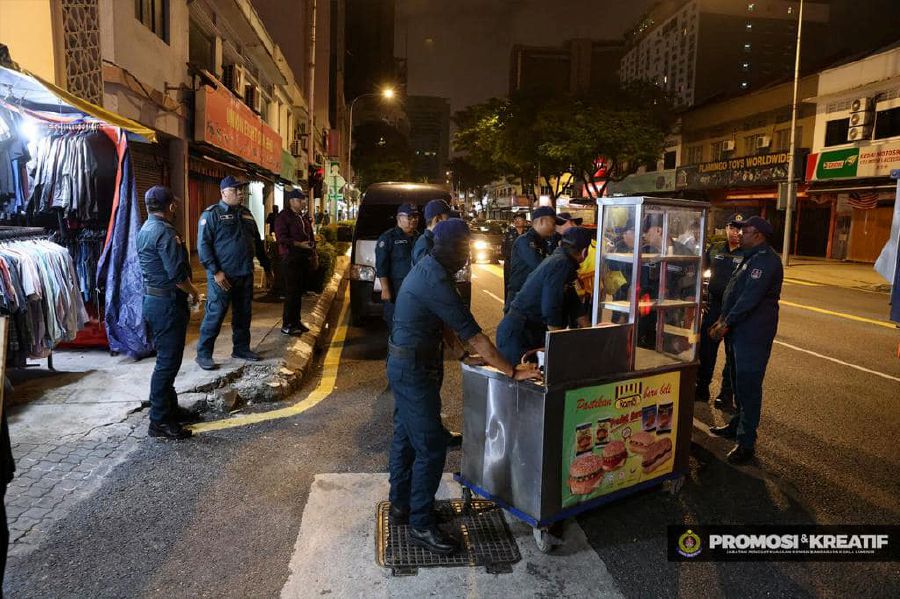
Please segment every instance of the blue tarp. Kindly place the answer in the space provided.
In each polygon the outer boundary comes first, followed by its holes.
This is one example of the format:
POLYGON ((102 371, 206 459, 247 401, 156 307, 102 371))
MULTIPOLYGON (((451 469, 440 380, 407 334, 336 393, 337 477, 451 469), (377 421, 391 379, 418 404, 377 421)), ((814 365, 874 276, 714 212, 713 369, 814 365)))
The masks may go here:
POLYGON ((136 359, 146 357, 152 353, 152 345, 148 338, 142 312, 143 284, 136 242, 141 223, 136 187, 127 143, 124 138, 120 138, 120 184, 117 203, 114 208, 111 236, 101 256, 98 269, 98 281, 105 281, 105 321, 110 351, 124 353, 136 359))

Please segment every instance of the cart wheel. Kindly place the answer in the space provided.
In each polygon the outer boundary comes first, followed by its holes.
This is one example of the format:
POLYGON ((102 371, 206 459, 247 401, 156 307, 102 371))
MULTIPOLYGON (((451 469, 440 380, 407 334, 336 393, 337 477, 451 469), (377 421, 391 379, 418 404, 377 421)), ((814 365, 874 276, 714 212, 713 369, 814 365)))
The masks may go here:
POLYGON ((679 494, 683 487, 685 482, 686 477, 683 474, 675 478, 670 481, 669 493, 672 495, 676 495, 679 494))
POLYGON ((554 550, 555 544, 552 536, 547 528, 533 528, 533 536, 538 549, 541 553, 548 554, 554 550))

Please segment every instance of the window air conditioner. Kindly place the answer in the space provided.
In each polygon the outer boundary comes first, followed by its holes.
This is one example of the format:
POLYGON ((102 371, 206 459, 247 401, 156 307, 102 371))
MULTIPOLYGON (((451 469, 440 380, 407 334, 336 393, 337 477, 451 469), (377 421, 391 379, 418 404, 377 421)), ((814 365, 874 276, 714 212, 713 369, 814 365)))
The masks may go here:
POLYGON ((244 69, 239 65, 233 64, 223 66, 223 72, 222 81, 226 87, 239 96, 244 97, 245 79, 244 69))
POLYGON ((756 138, 756 149, 770 148, 771 143, 771 136, 761 135, 756 138))
POLYGON ((849 128, 848 133, 847 140, 853 142, 865 140, 870 138, 871 131, 871 127, 864 125, 854 126, 849 128))
POLYGON ((735 149, 735 141, 733 140, 726 140, 722 142, 722 151, 729 152, 734 151, 735 149))
POLYGON ((851 102, 850 112, 863 112, 872 110, 872 99, 867 97, 862 97, 855 99, 851 102))

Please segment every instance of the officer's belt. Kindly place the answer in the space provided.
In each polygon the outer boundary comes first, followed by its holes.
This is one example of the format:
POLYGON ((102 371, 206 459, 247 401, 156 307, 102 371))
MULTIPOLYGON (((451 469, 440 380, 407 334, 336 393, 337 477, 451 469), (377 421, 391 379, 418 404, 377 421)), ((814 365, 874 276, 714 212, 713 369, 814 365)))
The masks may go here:
POLYGON ((436 346, 407 347, 397 346, 390 343, 388 344, 390 356, 397 358, 414 360, 423 362, 430 361, 440 361, 443 356, 441 343, 436 346))
MULTIPOLYGON (((178 294, 179 288, 164 289, 146 286, 144 288, 144 294, 155 297, 166 298, 176 298, 180 296, 178 294)), ((181 294, 187 295, 182 290, 181 294)))

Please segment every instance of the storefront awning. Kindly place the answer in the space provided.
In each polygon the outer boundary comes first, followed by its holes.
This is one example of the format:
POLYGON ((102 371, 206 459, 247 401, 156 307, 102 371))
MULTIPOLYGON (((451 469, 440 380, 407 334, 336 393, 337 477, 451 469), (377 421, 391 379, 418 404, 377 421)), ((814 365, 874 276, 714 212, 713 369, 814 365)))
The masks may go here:
POLYGON ((135 134, 150 142, 157 142, 157 136, 155 131, 139 123, 86 101, 51 83, 47 82, 27 71, 20 72, 4 67, 0 67, 0 97, 10 104, 14 104, 30 110, 46 113, 52 113, 64 118, 84 115, 135 134))

